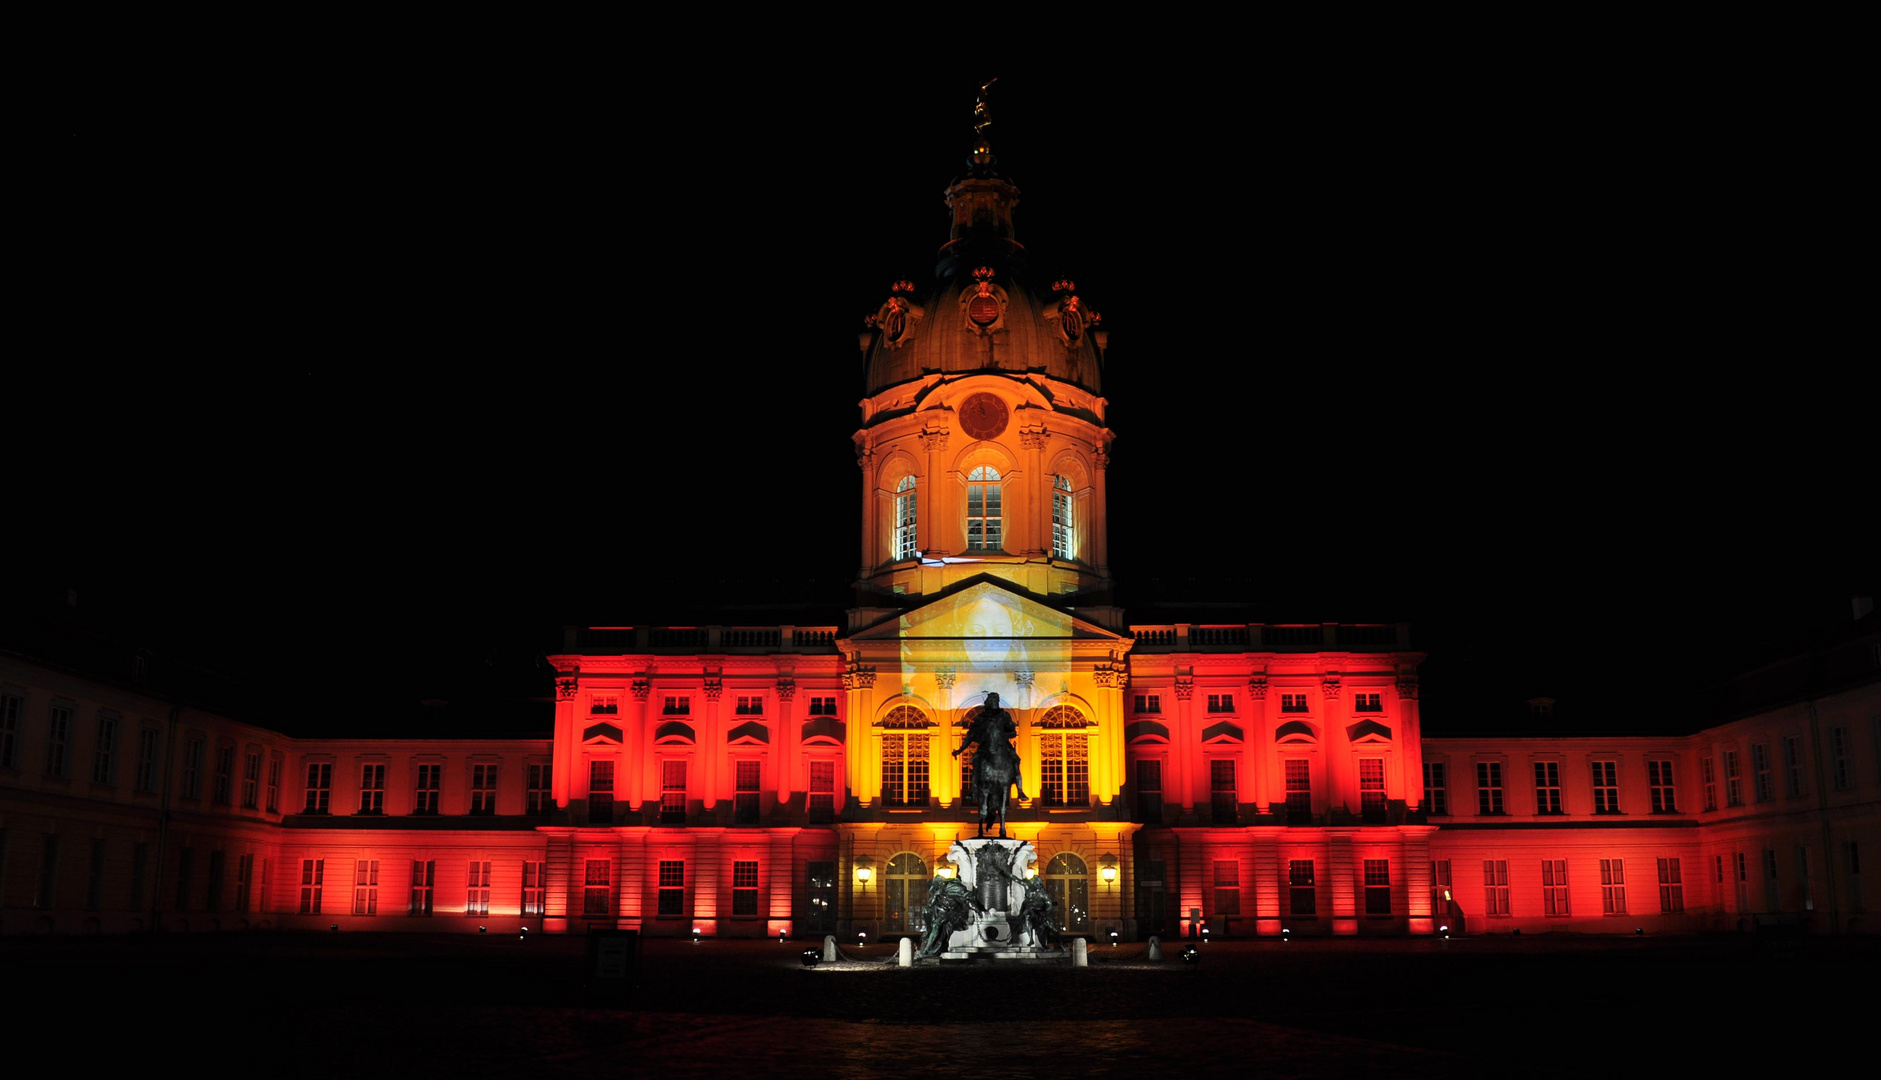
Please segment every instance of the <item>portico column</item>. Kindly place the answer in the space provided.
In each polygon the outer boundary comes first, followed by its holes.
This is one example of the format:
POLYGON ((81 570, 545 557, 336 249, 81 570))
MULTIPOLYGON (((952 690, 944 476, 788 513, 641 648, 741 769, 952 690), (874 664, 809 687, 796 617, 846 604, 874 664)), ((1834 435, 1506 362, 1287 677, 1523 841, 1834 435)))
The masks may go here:
POLYGON ((703 809, 709 812, 715 808, 719 794, 719 761, 724 749, 719 716, 723 684, 722 677, 717 674, 708 674, 703 683, 706 716, 697 745, 697 756, 703 775, 700 789, 703 809))
POLYGON ((1398 683, 1398 704, 1400 719, 1400 735, 1402 755, 1407 759, 1404 789, 1407 809, 1414 812, 1421 809, 1425 798, 1421 748, 1421 729, 1418 701, 1418 683, 1416 679, 1400 679, 1398 683))
POLYGON ((776 732, 773 738, 775 778, 777 800, 780 806, 788 807, 794 790, 795 772, 798 766, 800 733, 794 709, 795 683, 793 678, 779 677, 776 686, 777 706, 776 732))
POLYGON ((1267 765, 1272 737, 1268 727, 1266 709, 1267 686, 1265 675, 1255 675, 1249 681, 1249 705, 1247 715, 1247 729, 1244 734, 1244 771, 1251 781, 1251 795, 1257 814, 1268 814, 1270 801, 1267 765))
POLYGON ((566 810, 569 802, 572 773, 578 760, 579 734, 575 720, 578 677, 576 670, 572 669, 560 674, 556 681, 555 721, 553 751, 552 792, 556 808, 566 810))
POLYGON ((637 813, 644 799, 644 763, 650 738, 647 714, 647 703, 650 692, 650 679, 631 679, 630 686, 631 700, 626 732, 624 736, 624 774, 622 778, 626 803, 630 810, 637 813))
POLYGON ((1174 688, 1177 699, 1177 737, 1173 740, 1177 771, 1176 781, 1185 822, 1192 818, 1196 804, 1196 781, 1194 761, 1200 754, 1199 734, 1195 731, 1191 702, 1193 685, 1191 676, 1178 674, 1174 688))

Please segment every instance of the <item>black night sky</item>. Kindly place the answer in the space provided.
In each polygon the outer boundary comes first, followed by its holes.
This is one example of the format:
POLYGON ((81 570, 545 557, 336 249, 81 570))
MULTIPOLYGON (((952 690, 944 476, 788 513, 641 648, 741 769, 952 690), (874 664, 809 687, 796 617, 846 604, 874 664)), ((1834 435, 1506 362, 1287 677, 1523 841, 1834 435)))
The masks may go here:
POLYGON ((1158 601, 1233 601, 1265 621, 1411 621, 1425 650, 1425 723, 1435 731, 1490 727, 1536 693, 1558 696, 1577 730, 1682 730, 1681 696, 1769 643, 1848 614, 1848 596, 1875 590, 1872 350, 1848 330, 1857 279, 1833 254, 1849 240, 1850 172, 1807 88, 1737 66, 1610 57, 1601 63, 1521 61, 1316 69, 1309 78, 1211 64, 1142 66, 872 63, 864 76, 813 76, 778 63, 582 104, 491 89, 461 103, 309 100, 162 153, 82 130, 67 149, 38 340, 16 343, 7 399, 9 607, 31 613, 76 587, 86 614, 212 661, 283 705, 268 721, 302 734, 400 729, 417 701, 547 695, 548 671, 536 662, 560 624, 659 622, 701 605, 845 607, 857 557, 858 329, 895 277, 929 275, 947 227, 941 189, 962 167, 976 82, 998 73, 991 142, 1025 197, 1015 219, 1037 274, 1074 276, 1110 331, 1112 549, 1121 602, 1138 620, 1158 601))

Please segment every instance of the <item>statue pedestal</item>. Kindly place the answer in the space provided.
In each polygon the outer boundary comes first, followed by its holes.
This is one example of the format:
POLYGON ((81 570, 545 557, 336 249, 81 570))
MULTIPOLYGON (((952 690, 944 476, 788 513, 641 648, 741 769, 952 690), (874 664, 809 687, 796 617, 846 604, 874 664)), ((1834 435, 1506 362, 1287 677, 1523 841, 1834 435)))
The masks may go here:
POLYGON ((945 857, 955 866, 955 876, 975 897, 980 909, 965 928, 951 932, 946 950, 939 955, 945 960, 985 959, 1011 961, 1038 961, 1063 959, 1066 951, 1039 939, 1039 935, 1027 927, 1024 914, 1028 891, 1025 883, 1027 871, 1037 859, 1032 843, 1011 839, 983 838, 956 842, 945 857))

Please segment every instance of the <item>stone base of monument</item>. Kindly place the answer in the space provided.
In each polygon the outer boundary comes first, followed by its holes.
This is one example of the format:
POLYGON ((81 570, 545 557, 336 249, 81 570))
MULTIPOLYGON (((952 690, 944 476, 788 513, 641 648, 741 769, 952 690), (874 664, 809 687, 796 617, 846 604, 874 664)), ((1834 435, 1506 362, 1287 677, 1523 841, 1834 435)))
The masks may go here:
POLYGON ((947 854, 961 882, 974 891, 981 909, 966 928, 951 933, 947 949, 939 955, 947 961, 984 960, 1011 962, 1061 961, 1070 954, 1064 949, 1041 942, 1025 926, 1019 913, 1024 902, 1026 869, 1037 859, 1032 843, 1016 840, 989 838, 957 841, 947 854))

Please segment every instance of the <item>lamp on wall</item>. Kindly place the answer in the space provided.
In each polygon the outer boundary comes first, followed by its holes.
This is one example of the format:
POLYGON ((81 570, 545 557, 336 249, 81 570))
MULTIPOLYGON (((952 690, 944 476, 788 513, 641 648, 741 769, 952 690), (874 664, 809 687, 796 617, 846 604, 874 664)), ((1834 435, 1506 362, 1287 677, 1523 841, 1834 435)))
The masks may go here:
POLYGON ((865 854, 855 858, 854 863, 857 880, 865 886, 871 880, 873 872, 873 859, 865 854))
POLYGON ((1107 886, 1114 888, 1118 874, 1118 859, 1114 854, 1106 853, 1100 857, 1100 876, 1107 886))

